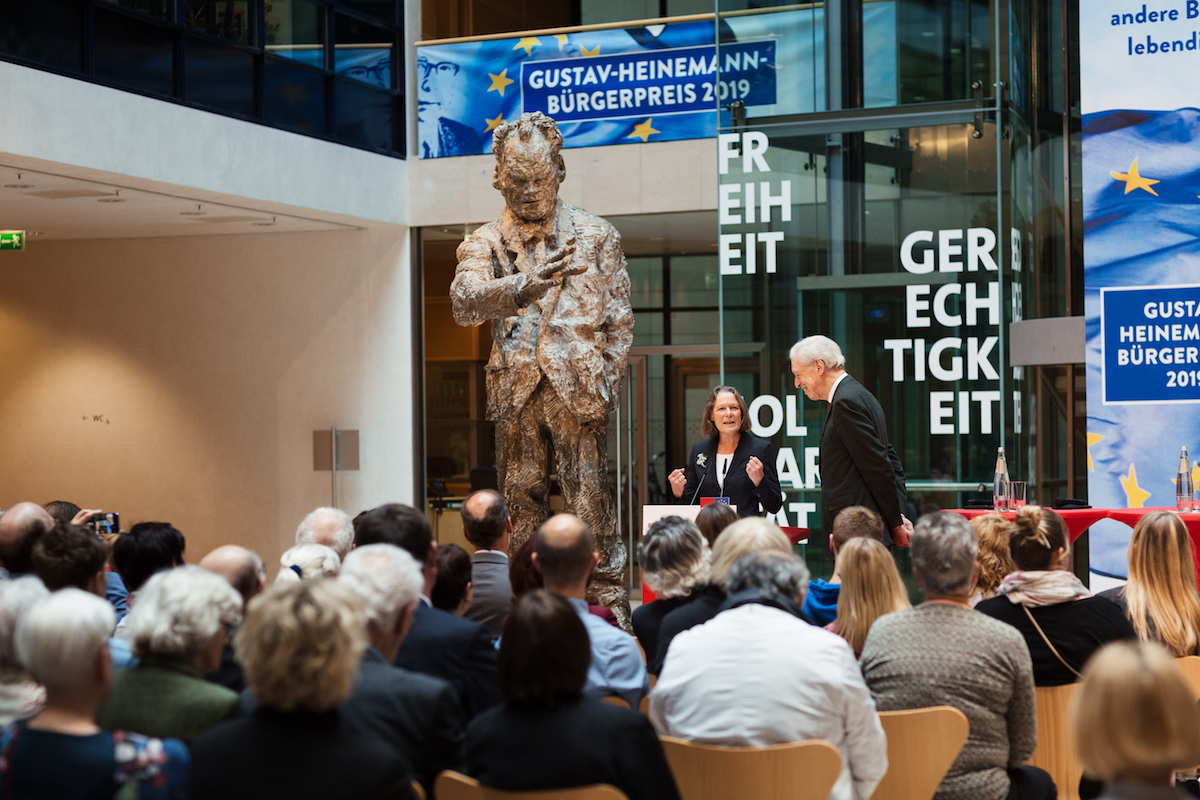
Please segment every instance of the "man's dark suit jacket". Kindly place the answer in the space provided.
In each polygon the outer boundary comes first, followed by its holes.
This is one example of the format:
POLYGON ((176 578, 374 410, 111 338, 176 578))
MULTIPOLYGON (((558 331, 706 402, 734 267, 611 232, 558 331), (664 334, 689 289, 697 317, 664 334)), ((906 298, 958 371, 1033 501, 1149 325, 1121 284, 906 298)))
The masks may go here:
POLYGON ((904 470, 893 446, 889 443, 883 410, 876 398, 854 378, 848 375, 837 387, 820 436, 820 464, 823 532, 826 536, 832 532, 833 521, 842 509, 855 505, 867 507, 879 513, 887 531, 902 524, 901 515, 906 499, 904 470))
POLYGON ((359 675, 351 695, 339 708, 349 724, 397 750, 412 764, 415 776, 425 787, 428 795, 437 774, 446 769, 459 770, 462 765, 462 750, 465 732, 463 714, 453 688, 446 681, 393 666, 375 648, 368 648, 360 665, 359 675))
POLYGON ((472 575, 473 601, 463 617, 484 625, 494 639, 500 637, 504 620, 510 612, 513 604, 513 594, 509 574, 509 559, 503 553, 476 551, 472 557, 472 575))
POLYGON ((715 617, 727 596, 721 587, 713 584, 707 584, 685 604, 667 613, 663 618, 659 626, 655 653, 651 655, 647 650, 649 674, 656 675, 661 672, 670 644, 674 637, 683 631, 704 623, 715 617))
POLYGON ((513 791, 530 791, 576 787, 597 783, 612 784, 632 800, 679 800, 678 791, 656 734, 647 717, 635 711, 585 699, 566 701, 553 710, 505 703, 479 716, 468 725, 466 751, 466 772, 487 786, 513 791))
POLYGON ((744 431, 741 436, 726 476, 723 491, 717 480, 717 437, 694 443, 685 471, 687 482, 679 502, 690 503, 708 497, 726 497, 736 506, 739 517, 763 516, 763 508, 772 513, 780 510, 783 500, 776 469, 775 448, 768 442, 744 431), (746 473, 746 466, 751 456, 757 456, 763 465, 765 476, 756 488, 746 473))
POLYGON ((388 744, 352 729, 337 711, 319 713, 303 711, 284 712, 262 706, 249 715, 222 723, 201 734, 191 746, 191 800, 257 800, 268 797, 292 800, 328 800, 332 798, 378 799, 411 798, 409 766, 388 744))
POLYGON ((411 629, 405 638, 394 662, 396 666, 448 681, 455 689, 467 720, 500 701, 496 651, 487 630, 481 625, 427 605, 423 599, 417 605, 411 629))

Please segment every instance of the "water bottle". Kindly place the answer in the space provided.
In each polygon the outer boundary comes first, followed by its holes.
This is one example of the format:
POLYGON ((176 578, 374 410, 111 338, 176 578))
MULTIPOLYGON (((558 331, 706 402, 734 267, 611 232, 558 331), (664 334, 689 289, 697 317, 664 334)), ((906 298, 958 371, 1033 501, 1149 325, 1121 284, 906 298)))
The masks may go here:
POLYGON ((1180 459, 1176 482, 1177 510, 1181 512, 1194 510, 1193 485, 1191 474, 1191 468, 1186 446, 1181 448, 1180 459))
POLYGON ((1010 495, 1010 481, 1004 449, 1001 445, 998 450, 998 454, 995 469, 993 495, 993 508, 997 511, 1003 511, 1008 510, 1010 495))

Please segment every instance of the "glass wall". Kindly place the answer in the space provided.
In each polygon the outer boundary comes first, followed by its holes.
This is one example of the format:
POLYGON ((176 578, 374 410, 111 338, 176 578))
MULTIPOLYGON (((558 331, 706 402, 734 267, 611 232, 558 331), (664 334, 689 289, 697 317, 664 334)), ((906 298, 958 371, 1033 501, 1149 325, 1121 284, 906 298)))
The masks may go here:
POLYGON ((0 58, 207 110, 390 155, 404 156, 404 125, 402 60, 402 0, 121 0, 42 0, 11 4, 0 27, 0 58))

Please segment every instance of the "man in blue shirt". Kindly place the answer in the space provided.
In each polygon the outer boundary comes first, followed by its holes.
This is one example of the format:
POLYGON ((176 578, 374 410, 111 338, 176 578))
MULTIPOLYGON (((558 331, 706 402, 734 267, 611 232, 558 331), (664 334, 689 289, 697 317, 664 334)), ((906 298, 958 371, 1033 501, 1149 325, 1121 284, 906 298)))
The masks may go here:
POLYGON ((586 596, 589 579, 599 559, 591 529, 575 515, 557 514, 541 526, 536 535, 533 562, 542 573, 545 589, 568 600, 583 621, 590 639, 592 657, 584 690, 586 696, 597 698, 614 695, 624 698, 634 710, 649 689, 646 667, 634 638, 588 611, 586 596))
POLYGON ((811 580, 802 610, 809 620, 822 628, 835 620, 837 613, 837 604, 840 593, 841 577, 836 567, 836 555, 847 540, 857 537, 870 537, 885 544, 885 531, 882 519, 875 511, 862 506, 850 506, 840 511, 835 519, 832 532, 829 537, 830 546, 835 558, 835 570, 829 581, 818 579, 811 580))

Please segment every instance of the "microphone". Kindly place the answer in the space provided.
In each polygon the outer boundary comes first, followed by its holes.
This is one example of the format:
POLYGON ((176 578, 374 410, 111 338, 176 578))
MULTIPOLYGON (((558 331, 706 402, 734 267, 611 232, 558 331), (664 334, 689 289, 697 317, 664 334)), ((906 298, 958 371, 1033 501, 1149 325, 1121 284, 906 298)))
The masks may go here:
MULTIPOLYGON (((705 469, 701 476, 696 489, 692 497, 689 501, 689 505, 695 504, 696 499, 699 494, 708 471, 710 467, 706 462, 704 465, 705 469)), ((703 458, 703 453, 698 459, 699 464, 699 458, 703 458)))

